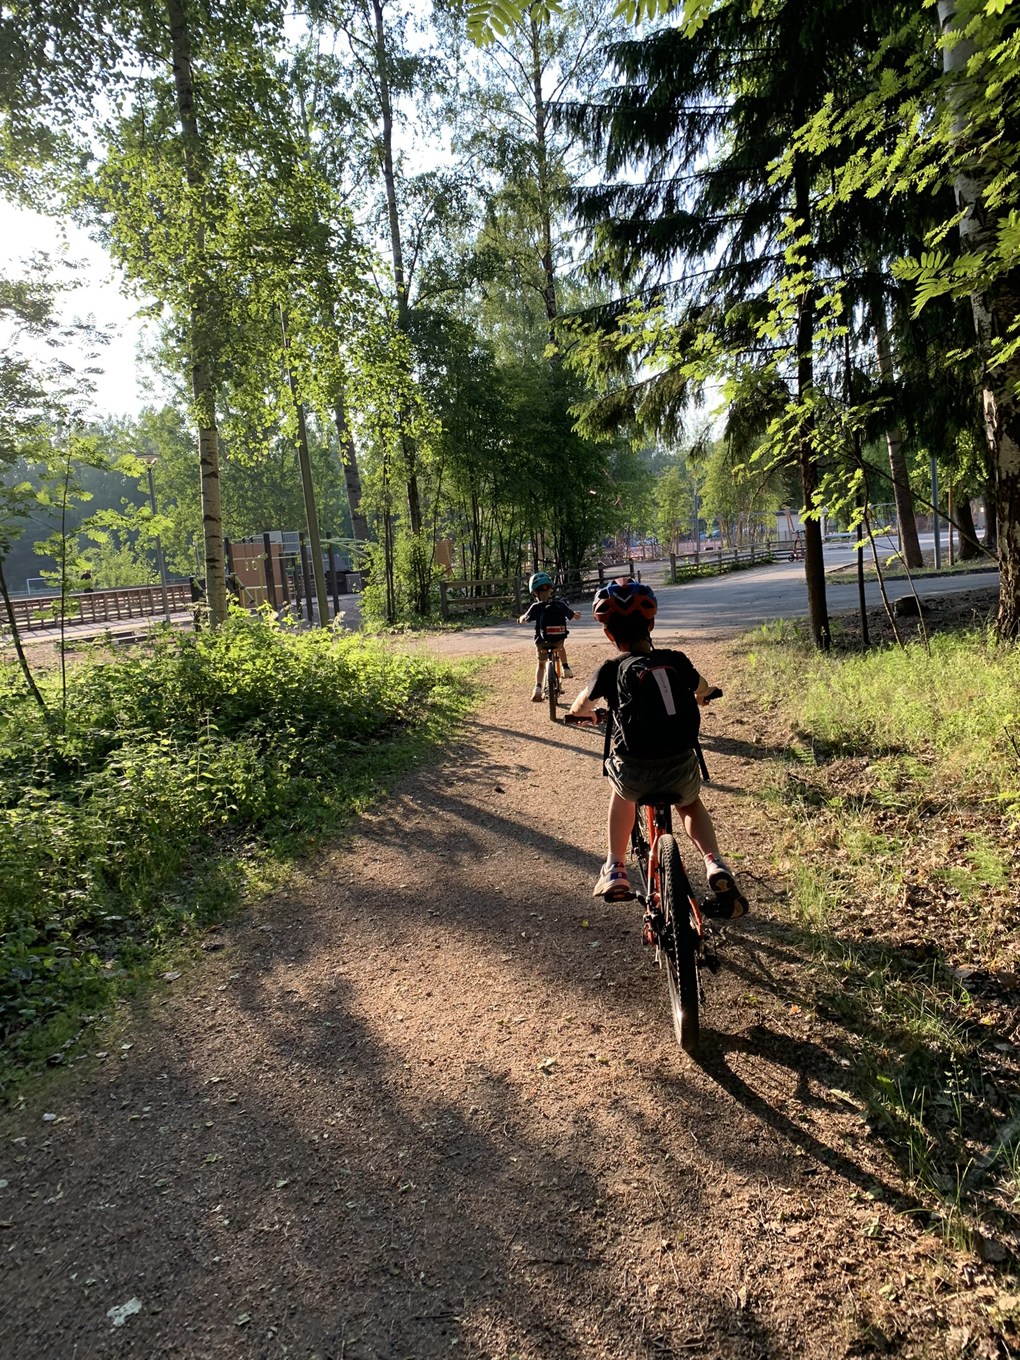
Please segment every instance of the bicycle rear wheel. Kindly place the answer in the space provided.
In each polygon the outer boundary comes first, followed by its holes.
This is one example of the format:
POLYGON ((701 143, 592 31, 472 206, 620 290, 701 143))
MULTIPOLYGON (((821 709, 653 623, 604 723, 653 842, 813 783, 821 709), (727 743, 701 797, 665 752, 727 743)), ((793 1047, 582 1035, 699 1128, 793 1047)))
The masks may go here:
POLYGON ((554 722, 557 720, 557 702, 560 689, 560 684, 555 657, 551 655, 547 662, 546 678, 550 720, 554 722))
POLYGON ((686 1053, 696 1052, 700 1031, 700 985, 698 965, 699 936, 691 906, 692 893, 675 838, 666 833, 658 838, 658 853, 661 903, 664 920, 664 949, 674 1030, 678 1042, 686 1053))

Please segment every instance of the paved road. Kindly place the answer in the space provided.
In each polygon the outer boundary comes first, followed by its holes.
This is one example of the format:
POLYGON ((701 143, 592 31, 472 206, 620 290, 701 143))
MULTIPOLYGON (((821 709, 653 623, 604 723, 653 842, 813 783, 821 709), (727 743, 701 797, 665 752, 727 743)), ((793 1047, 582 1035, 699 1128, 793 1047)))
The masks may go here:
MULTIPOLYGON (((808 609, 803 562, 783 562, 740 572, 693 581, 677 586, 661 586, 649 572, 659 600, 658 628, 706 639, 730 634, 733 630, 750 629, 769 619, 805 617, 808 609)), ((442 636, 442 654, 501 653, 519 648, 528 630, 511 622, 442 636)), ((920 599, 997 585, 997 572, 980 573, 926 580, 917 588, 920 599)), ((827 594, 830 615, 858 608, 857 582, 852 577, 846 585, 829 580, 827 594)), ((825 558, 829 570, 854 561, 854 551, 842 545, 826 545, 825 558)), ((588 638, 601 632, 590 616, 590 606, 581 606, 582 620, 571 625, 572 635, 588 638)), ((888 581, 886 589, 891 600, 911 593, 908 581, 888 581)), ((881 596, 876 582, 866 583, 867 604, 880 607, 881 596)), ((421 641, 430 650, 440 650, 434 637, 421 641)))
MULTIPOLYGON (((808 611, 803 563, 785 561, 745 571, 696 580, 676 587, 660 585, 667 563, 635 564, 659 595, 659 627, 707 639, 756 626, 767 619, 804 617, 808 611)), ((499 653, 519 648, 529 631, 511 621, 442 636, 443 654, 499 653)), ((921 598, 994 585, 999 581, 997 572, 983 572, 959 576, 927 579, 918 586, 921 598)), ((857 585, 852 577, 845 582, 829 580, 827 593, 829 612, 834 614, 858 608, 857 585)), ((829 544, 825 550, 826 569, 831 570, 854 561, 853 550, 842 544, 829 544)), ((341 602, 346 627, 360 627, 359 597, 344 596, 341 602)), ((590 616, 590 606, 582 606, 582 620, 571 627, 576 634, 598 632, 590 616)), ((890 581, 886 590, 892 599, 911 593, 907 581, 890 581)), ((880 606, 881 598, 876 582, 865 586, 869 605, 880 606)), ((68 627, 69 642, 78 634, 95 633, 95 628, 78 624, 68 627)), ((27 642, 53 641, 56 630, 29 634, 27 642)), ((139 619, 123 626, 133 632, 142 632, 150 621, 139 619)), ((190 613, 174 618, 175 625, 190 627, 190 613)), ((434 650, 435 635, 421 640, 421 645, 434 650)))

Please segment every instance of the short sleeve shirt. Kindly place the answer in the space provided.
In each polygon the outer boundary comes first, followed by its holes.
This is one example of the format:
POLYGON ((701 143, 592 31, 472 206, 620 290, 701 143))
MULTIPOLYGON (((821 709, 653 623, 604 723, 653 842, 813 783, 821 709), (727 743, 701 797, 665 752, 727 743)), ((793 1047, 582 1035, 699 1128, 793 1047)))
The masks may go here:
POLYGON ((535 623, 535 641, 550 641, 546 631, 550 626, 564 630, 553 635, 551 641, 562 641, 567 635, 566 624, 572 619, 574 611, 568 603, 559 599, 553 599, 546 601, 534 601, 525 614, 525 621, 535 623))

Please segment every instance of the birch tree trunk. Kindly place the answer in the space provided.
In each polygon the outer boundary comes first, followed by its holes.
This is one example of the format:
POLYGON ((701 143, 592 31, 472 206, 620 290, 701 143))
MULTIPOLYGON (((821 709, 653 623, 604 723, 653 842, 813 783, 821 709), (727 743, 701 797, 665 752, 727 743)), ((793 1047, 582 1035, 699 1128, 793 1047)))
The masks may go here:
MULTIPOLYGON (((815 645, 824 652, 830 649, 831 637, 828 617, 821 522, 817 517, 805 516, 804 523, 805 574, 807 588, 809 619, 815 645)), ((801 296, 797 322, 797 379, 798 401, 802 405, 809 400, 814 386, 813 359, 813 337, 815 314, 814 289, 809 284, 801 296)), ((815 452, 806 419, 797 450, 805 511, 811 511, 818 486, 818 475, 815 452)), ((799 157, 794 173, 795 214, 800 224, 800 235, 809 236, 811 229, 811 209, 807 171, 799 157)))
POLYGON ((305 407, 300 399, 290 356, 286 315, 281 307, 280 316, 283 353, 292 400, 295 408, 298 430, 298 454, 307 532, 312 560, 312 569, 318 608, 319 627, 330 627, 331 618, 325 578, 318 516, 308 443, 305 407))
POLYGON ((352 536, 359 542, 367 542, 369 536, 367 519, 361 507, 362 491, 356 448, 347 418, 345 401, 342 393, 334 405, 334 419, 338 439, 352 526, 352 536))
POLYGON ((211 624, 215 627, 226 619, 228 611, 223 540, 216 400, 212 371, 212 348, 208 282, 205 267, 205 178, 204 150, 199 133, 192 68, 192 43, 183 0, 164 0, 171 42, 173 77, 182 136, 185 171, 190 197, 188 220, 194 246, 190 312, 190 338, 192 389, 197 423, 206 582, 211 624))
MULTIPOLYGON (((533 10, 529 15, 532 65, 531 77, 533 94, 536 144, 536 173, 540 219, 540 260, 543 277, 543 300, 549 326, 549 337, 551 345, 555 342, 554 323, 558 313, 557 292, 552 240, 552 215, 547 143, 548 125, 548 111, 544 98, 542 84, 543 69, 541 58, 539 25, 533 10)), ((558 355, 554 353, 554 362, 559 363, 558 355)))
MULTIPOLYGON (((402 249, 401 227, 396 192, 393 146, 393 111, 389 72, 389 56, 383 19, 384 0, 371 0, 376 42, 376 70, 383 136, 383 172, 396 295, 398 328, 406 334, 408 319, 408 293, 402 249)), ((417 536, 423 528, 414 447, 402 429, 401 444, 404 456, 409 528, 417 536)))

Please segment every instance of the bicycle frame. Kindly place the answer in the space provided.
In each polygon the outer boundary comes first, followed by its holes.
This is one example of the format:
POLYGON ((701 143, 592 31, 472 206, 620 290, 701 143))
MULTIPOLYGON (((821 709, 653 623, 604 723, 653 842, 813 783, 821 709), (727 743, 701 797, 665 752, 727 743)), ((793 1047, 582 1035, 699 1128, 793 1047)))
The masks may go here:
POLYGON ((544 683, 545 695, 548 701, 550 721, 556 721, 558 697, 562 690, 561 674, 562 670, 562 663, 558 654, 563 645, 563 641, 547 641, 540 646, 539 653, 545 662, 544 683))

